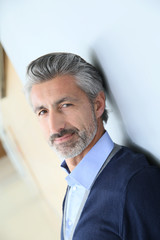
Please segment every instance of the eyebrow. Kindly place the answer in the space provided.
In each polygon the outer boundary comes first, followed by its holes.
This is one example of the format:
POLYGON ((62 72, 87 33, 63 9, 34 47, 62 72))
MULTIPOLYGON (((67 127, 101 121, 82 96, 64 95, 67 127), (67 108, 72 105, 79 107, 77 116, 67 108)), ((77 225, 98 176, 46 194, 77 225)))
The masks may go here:
POLYGON ((35 114, 36 113, 41 110, 46 108, 42 105, 40 106, 38 106, 34 108, 33 106, 33 110, 35 114))
MULTIPOLYGON (((53 106, 56 106, 62 103, 63 102, 68 101, 72 101, 76 102, 79 101, 75 98, 71 97, 65 97, 61 99, 60 99, 54 103, 53 102, 53 106)), ((43 105, 39 105, 41 106, 38 106, 34 108, 33 109, 35 113, 36 113, 41 110, 44 109, 45 109, 47 108, 43 105)))

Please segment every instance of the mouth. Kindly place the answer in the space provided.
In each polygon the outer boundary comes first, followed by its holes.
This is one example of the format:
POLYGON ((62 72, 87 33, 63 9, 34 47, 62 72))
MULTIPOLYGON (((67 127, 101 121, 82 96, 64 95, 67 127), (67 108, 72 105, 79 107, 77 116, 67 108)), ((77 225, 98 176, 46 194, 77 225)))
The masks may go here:
POLYGON ((56 134, 52 134, 49 139, 49 142, 50 146, 53 146, 54 144, 57 145, 59 144, 66 143, 72 139, 73 137, 73 135, 77 134, 78 136, 78 129, 74 128, 70 129, 63 129, 58 133, 56 134))
POLYGON ((74 134, 75 133, 68 133, 70 134, 66 134, 61 137, 56 138, 54 139, 54 143, 57 144, 65 142, 71 139, 74 134))

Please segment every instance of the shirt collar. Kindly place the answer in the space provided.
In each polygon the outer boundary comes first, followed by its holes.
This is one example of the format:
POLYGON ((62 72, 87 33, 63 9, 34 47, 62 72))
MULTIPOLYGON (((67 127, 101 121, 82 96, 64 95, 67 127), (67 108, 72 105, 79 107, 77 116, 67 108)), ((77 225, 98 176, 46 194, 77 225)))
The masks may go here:
POLYGON ((61 164, 61 167, 65 168, 68 173, 69 173, 67 177, 66 178, 68 185, 72 186, 76 184, 81 185, 87 189, 90 189, 91 186, 99 171, 107 158, 111 152, 114 146, 114 144, 109 135, 106 131, 101 138, 99 140, 92 148, 84 157, 80 162, 74 169, 72 172, 70 172, 67 165, 65 161, 61 164))

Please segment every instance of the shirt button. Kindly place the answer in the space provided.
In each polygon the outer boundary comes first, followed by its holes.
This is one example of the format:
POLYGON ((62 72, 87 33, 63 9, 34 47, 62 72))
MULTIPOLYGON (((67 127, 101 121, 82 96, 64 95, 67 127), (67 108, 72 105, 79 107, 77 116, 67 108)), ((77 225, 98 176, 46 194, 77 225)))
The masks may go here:
POLYGON ((76 186, 73 186, 73 191, 76 191, 77 187, 76 189, 76 186))
POLYGON ((68 225, 71 226, 72 224, 71 220, 70 222, 69 220, 68 225))

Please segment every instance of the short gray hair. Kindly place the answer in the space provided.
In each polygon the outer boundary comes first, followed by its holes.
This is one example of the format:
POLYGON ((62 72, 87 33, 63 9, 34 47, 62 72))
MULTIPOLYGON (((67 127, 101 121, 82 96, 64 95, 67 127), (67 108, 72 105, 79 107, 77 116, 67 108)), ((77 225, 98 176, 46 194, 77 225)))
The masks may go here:
MULTIPOLYGON (((57 53, 51 53, 40 57, 30 63, 27 69, 27 81, 24 88, 27 97, 30 99, 30 92, 33 85, 47 81, 52 79, 58 76, 67 75, 71 75, 75 77, 77 85, 85 92, 91 102, 95 99, 100 91, 105 92, 104 86, 102 78, 96 68, 92 65, 87 62, 79 56, 71 53, 63 53, 59 52, 57 53)), ((108 119, 108 113, 106 109, 105 109, 101 119, 106 123, 108 119)))

